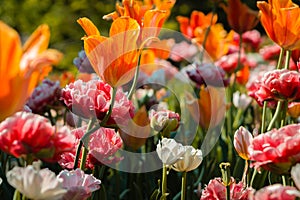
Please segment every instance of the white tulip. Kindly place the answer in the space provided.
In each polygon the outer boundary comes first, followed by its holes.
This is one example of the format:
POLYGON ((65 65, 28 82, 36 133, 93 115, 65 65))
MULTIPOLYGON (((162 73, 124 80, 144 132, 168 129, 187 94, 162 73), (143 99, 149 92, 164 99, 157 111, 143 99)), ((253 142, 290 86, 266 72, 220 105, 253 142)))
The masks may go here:
POLYGON ((15 167, 11 170, 7 172, 7 179, 10 185, 11 185, 28 198, 36 200, 53 200, 53 199, 57 200, 62 199, 63 195, 68 191, 62 188, 62 179, 57 179, 56 174, 48 169, 36 169, 31 165, 24 168, 20 167, 15 167))
POLYGON ((252 100, 248 95, 244 94, 240 94, 240 92, 238 91, 233 94, 233 103, 235 106, 236 107, 241 109, 244 110, 248 107, 252 100))
POLYGON ((296 165, 292 167, 291 172, 291 176, 297 188, 300 190, 300 163, 296 164, 296 165))
POLYGON ((164 138, 158 143, 156 151, 158 155, 162 162, 166 165, 170 165, 174 164, 177 160, 181 158, 184 153, 184 149, 182 145, 183 144, 177 143, 174 139, 170 139, 164 138))
POLYGON ((178 160, 175 164, 172 165, 172 169, 173 169, 176 171, 182 172, 186 172, 191 171, 197 168, 201 163, 203 159, 202 155, 202 151, 191 146, 184 146, 185 152, 182 158, 178 160))

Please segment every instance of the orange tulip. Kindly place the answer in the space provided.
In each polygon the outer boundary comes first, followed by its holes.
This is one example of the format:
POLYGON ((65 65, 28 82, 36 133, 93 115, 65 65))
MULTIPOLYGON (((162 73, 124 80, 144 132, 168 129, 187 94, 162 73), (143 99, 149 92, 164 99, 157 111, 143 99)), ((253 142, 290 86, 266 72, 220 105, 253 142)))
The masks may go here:
POLYGON ((242 0, 228 0, 228 4, 226 7, 223 3, 222 6, 225 11, 227 15, 227 19, 230 26, 234 31, 240 34, 241 34, 254 28, 257 24, 259 20, 258 19, 258 12, 255 11, 251 9, 245 4, 240 1, 242 0))
POLYGON ((0 88, 0 122, 22 108, 28 98, 31 94, 33 90, 37 85, 39 81, 45 77, 51 69, 51 64, 57 64, 62 57, 62 54, 55 50, 48 49, 47 50, 50 36, 49 27, 46 25, 39 26, 26 42, 22 49, 20 38, 17 32, 0 20, 0 77, 1 81, 0 88))
POLYGON ((110 31, 110 37, 101 36, 96 26, 87 18, 81 18, 77 21, 86 32, 87 36, 83 37, 84 43, 84 48, 86 52, 87 56, 91 63, 95 71, 102 79, 104 81, 109 84, 113 87, 117 87, 127 83, 133 78, 135 69, 137 65, 138 51, 136 43, 139 36, 139 32, 140 28, 139 24, 133 19, 129 17, 118 17, 112 24, 110 31))
POLYGON ((158 4, 155 9, 152 9, 154 6, 151 1, 147 1, 127 0, 123 0, 121 5, 117 3, 116 9, 117 11, 104 16, 103 19, 111 19, 115 20, 122 16, 126 16, 136 20, 141 28, 140 38, 139 39, 138 44, 140 44, 148 38, 151 37, 157 37, 160 31, 160 30, 168 16, 169 16, 170 10, 173 6, 175 2, 174 0, 172 1, 166 0, 154 2, 158 4))
POLYGON ((207 88, 202 87, 199 94, 199 99, 195 99, 191 94, 187 93, 186 96, 187 102, 187 106, 192 116, 196 122, 199 122, 200 126, 205 129, 212 128, 218 125, 224 118, 226 110, 225 102, 224 97, 225 95, 224 90, 217 88, 208 86, 207 88), (195 111, 199 110, 199 113, 195 112, 195 111))
POLYGON ((206 16, 203 12, 197 11, 193 11, 190 18, 181 16, 177 16, 177 18, 176 18, 180 25, 180 30, 187 38, 191 39, 195 37, 195 30, 198 28, 204 29, 211 25, 212 25, 216 24, 217 20, 217 15, 213 15, 213 13, 208 13, 206 16))
POLYGON ((271 39, 276 43, 283 48, 287 50, 292 50, 300 48, 300 9, 298 5, 293 3, 292 0, 269 0, 268 3, 263 1, 258 1, 257 6, 260 10, 260 19, 263 26, 266 32, 271 39))
MULTIPOLYGON (((210 30, 207 36, 206 40, 205 49, 213 61, 217 60, 227 53, 229 49, 229 47, 233 40, 234 32, 232 31, 227 34, 226 30, 223 28, 222 24, 218 23, 210 27, 210 30)), ((195 37, 197 37, 193 40, 195 41, 200 45, 203 43, 206 31, 198 27, 195 31, 195 37)))

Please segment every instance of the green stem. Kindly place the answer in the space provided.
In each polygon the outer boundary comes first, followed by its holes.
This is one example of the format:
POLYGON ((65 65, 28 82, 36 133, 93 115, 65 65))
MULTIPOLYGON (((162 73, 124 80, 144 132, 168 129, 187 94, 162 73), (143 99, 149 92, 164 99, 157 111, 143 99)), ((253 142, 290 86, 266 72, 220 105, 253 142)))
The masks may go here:
POLYGON ((283 104, 283 103, 282 101, 278 101, 276 110, 272 119, 270 122, 269 126, 268 127, 267 131, 269 131, 274 127, 275 123, 280 116, 281 112, 281 108, 283 104))
POLYGON ((258 170, 254 169, 254 172, 253 172, 250 184, 250 187, 252 187, 255 177, 257 173, 257 171, 258 170))
POLYGON ((162 180, 162 195, 163 199, 167 199, 165 198, 167 194, 167 168, 166 164, 163 164, 162 180))
POLYGON ((286 115, 288 107, 288 102, 285 100, 283 103, 282 115, 281 120, 280 127, 283 127, 286 123, 286 115))
POLYGON ((247 184, 247 175, 249 166, 248 161, 249 160, 245 160, 245 166, 242 178, 242 182, 244 182, 244 185, 246 188, 247 184))
POLYGON ((231 89, 233 88, 229 87, 228 87, 226 91, 227 91, 227 102, 229 106, 229 108, 226 114, 227 128, 227 135, 233 134, 232 133, 232 93, 231 89))
POLYGON ((105 116, 101 122, 101 124, 99 125, 103 126, 105 125, 111 115, 115 101, 117 90, 117 88, 113 87, 112 89, 112 93, 111 97, 110 106, 108 112, 105 116))
POLYGON ((138 78, 139 74, 140 65, 141 55, 142 55, 141 53, 138 57, 138 61, 137 66, 136 68, 134 77, 133 82, 128 95, 128 99, 131 99, 136 88, 138 78))
POLYGON ((181 200, 185 200, 186 196, 186 186, 187 172, 183 172, 182 175, 182 181, 181 196, 181 200))
POLYGON ((213 23, 213 19, 216 11, 216 6, 214 6, 212 12, 212 16, 210 20, 210 23, 205 32, 205 33, 202 45, 203 48, 201 52, 200 53, 200 65, 203 61, 205 48, 209 32, 210 32, 211 27, 213 23))
POLYGON ((284 175, 282 175, 282 180, 283 186, 286 186, 286 180, 284 175))
POLYGON ((276 68, 276 69, 280 69, 281 67, 282 62, 284 53, 284 49, 282 48, 281 48, 279 57, 278 62, 276 68))
POLYGON ((226 200, 230 200, 230 185, 227 185, 226 188, 226 200))
POLYGON ((267 101, 264 101, 263 106, 262 117, 261 132, 262 133, 264 133, 266 125, 265 120, 266 122, 266 113, 267 105, 267 101))
POLYGON ((291 51, 289 50, 287 50, 285 61, 285 65, 284 69, 289 69, 290 58, 291 56, 291 51))
MULTIPOLYGON (((79 142, 78 147, 77 145, 76 155, 75 157, 73 169, 75 170, 77 168, 79 160, 80 154, 83 144, 85 138, 84 137, 90 132, 93 125, 95 121, 95 118, 91 118, 89 121, 89 122, 86 132, 79 142)), ((84 151, 83 151, 81 160, 80 167, 82 169, 83 160, 82 159, 84 159, 83 153, 84 155, 84 151)), ((85 160, 84 160, 84 164, 85 164, 85 160)), ((95 131, 94 129, 93 133, 95 131)))
POLYGON ((83 146, 82 154, 81 159, 80 165, 80 169, 84 171, 85 169, 85 165, 87 157, 88 151, 87 147, 83 146))
POLYGON ((243 116, 244 110, 242 109, 238 109, 238 111, 234 119, 233 126, 234 131, 236 129, 237 129, 240 123, 239 124, 242 114, 243 116))
POLYGON ((21 200, 21 195, 19 191, 17 190, 15 190, 13 198, 13 200, 21 200))

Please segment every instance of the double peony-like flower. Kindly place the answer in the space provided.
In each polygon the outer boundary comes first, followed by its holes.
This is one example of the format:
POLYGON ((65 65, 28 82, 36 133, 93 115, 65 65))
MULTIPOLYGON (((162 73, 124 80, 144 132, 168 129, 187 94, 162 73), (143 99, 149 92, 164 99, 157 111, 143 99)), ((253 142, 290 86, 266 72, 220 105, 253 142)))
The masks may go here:
POLYGON ((31 162, 33 158, 34 159, 40 159, 47 162, 56 162, 59 160, 62 153, 71 151, 73 147, 74 136, 71 134, 70 130, 66 127, 57 128, 51 125, 48 119, 43 117, 39 115, 34 114, 25 112, 19 112, 14 115, 5 119, 0 125, 0 148, 1 150, 18 158, 22 157, 26 160, 31 162))
MULTIPOLYGON (((62 89, 62 99, 67 107, 75 114, 87 119, 92 118, 96 118, 102 120, 107 113, 109 109, 111 103, 112 93, 112 88, 110 85, 99 80, 91 80, 87 82, 83 82, 82 80, 77 80, 73 83, 71 83, 62 89)), ((126 125, 129 119, 131 119, 134 115, 134 108, 132 103, 128 99, 126 95, 119 89, 116 94, 114 105, 111 115, 107 123, 110 124, 126 125)))

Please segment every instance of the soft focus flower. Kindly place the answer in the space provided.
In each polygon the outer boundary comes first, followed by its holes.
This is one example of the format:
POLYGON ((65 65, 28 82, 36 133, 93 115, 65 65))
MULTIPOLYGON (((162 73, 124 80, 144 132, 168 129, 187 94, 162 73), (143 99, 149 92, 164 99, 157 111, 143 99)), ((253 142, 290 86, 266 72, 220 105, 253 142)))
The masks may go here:
MULTIPOLYGON (((211 199, 218 200, 226 200, 226 188, 223 184, 221 178, 216 178, 211 180, 210 180, 208 184, 202 192, 202 194, 200 200, 213 200, 211 199)), ((252 190, 252 189, 245 187, 242 181, 238 183, 235 183, 235 181, 233 177, 231 177, 230 192, 230 199, 233 200, 248 200, 248 196, 252 190)))
POLYGON ((67 192, 63 197, 64 200, 71 200, 69 199, 76 200, 85 200, 89 197, 90 197, 92 193, 100 188, 101 181, 97 179, 92 175, 86 174, 81 169, 77 168, 78 169, 70 171, 64 170, 62 171, 58 174, 57 178, 63 179, 62 180, 62 187, 67 190, 67 192))
POLYGON ((11 170, 7 172, 6 176, 9 183, 11 185, 19 191, 28 198, 32 199, 41 200, 45 200, 62 199, 62 196, 68 191, 62 187, 62 179, 58 178, 55 173, 48 169, 36 169, 31 165, 24 168, 16 166, 11 170))
POLYGON ((88 59, 86 54, 84 50, 82 50, 78 52, 78 57, 74 58, 73 63, 77 68, 78 68, 79 72, 86 73, 95 73, 95 72, 89 60, 88 59))
POLYGON ((88 58, 95 71, 101 78, 105 82, 109 84, 113 87, 117 87, 123 85, 128 82, 133 78, 134 74, 134 70, 137 65, 138 54, 137 45, 136 43, 139 36, 139 32, 140 28, 139 24, 133 19, 128 17, 120 17, 113 22, 110 29, 110 37, 101 36, 96 26, 87 18, 81 18, 77 20, 88 36, 83 37, 84 43, 84 48, 88 58))
POLYGON ((180 25, 180 31, 189 39, 191 39, 195 37, 195 31, 196 29, 200 29, 202 30, 210 26, 210 25, 214 25, 217 21, 217 14, 213 15, 213 13, 208 13, 206 16, 203 12, 199 11, 194 11, 191 13, 190 20, 188 17, 178 16, 176 18, 180 25))
POLYGON ((163 164, 167 165, 171 165, 175 163, 184 155, 185 151, 185 150, 182 144, 178 143, 173 139, 163 138, 162 140, 158 142, 157 146, 156 151, 159 157, 163 164))
MULTIPOLYGON (((118 134, 112 129, 102 127, 90 135, 89 141, 85 143, 85 147, 89 149, 88 156, 87 154, 86 168, 93 169, 95 165, 107 164, 119 161, 121 158, 116 157, 115 154, 122 146, 122 140, 118 134)), ((59 164, 63 167, 71 170, 74 166, 74 162, 76 153, 76 148, 84 134, 87 126, 85 126, 72 130, 72 132, 76 138, 73 142, 73 147, 72 151, 62 154, 60 161, 59 159, 59 164)))
MULTIPOLYGON (((222 56, 227 54, 232 41, 234 37, 234 33, 235 32, 231 31, 227 33, 222 24, 218 23, 213 25, 212 25, 208 34, 206 38, 206 42, 204 48, 212 60, 215 61, 221 58, 222 56)), ((195 29, 195 37, 193 41, 197 42, 198 45, 202 45, 204 41, 205 35, 206 30, 199 29, 195 29)))
POLYGON ((228 4, 226 7, 223 3, 222 5, 224 5, 223 8, 225 11, 227 15, 227 19, 230 26, 234 31, 240 34, 241 34, 254 28, 257 24, 259 22, 258 17, 258 12, 251 9, 245 4, 240 1, 242 0, 228 0, 228 4))
POLYGON ((203 159, 202 155, 202 151, 191 146, 183 146, 184 150, 184 154, 183 154, 181 159, 179 159, 176 163, 172 165, 172 169, 179 172, 186 172, 191 171, 197 168, 201 163, 203 159))
POLYGON ((172 111, 166 110, 156 111, 152 109, 149 113, 150 125, 155 131, 160 132, 161 132, 163 136, 167 136, 172 132, 177 130, 179 126, 180 118, 179 114, 172 111))
MULTIPOLYGON (((75 114, 85 118, 89 118, 94 117, 102 120, 108 111, 110 106, 112 90, 111 86, 99 80, 91 80, 87 82, 83 82, 82 80, 77 80, 73 83, 71 83, 62 89, 62 99, 67 107, 75 114)), ((126 125, 129 119, 133 117, 134 108, 132 104, 128 99, 124 93, 123 93, 120 88, 117 92, 113 109, 108 123, 118 123, 118 125, 126 125)))
POLYGON ((253 196, 253 194, 251 194, 249 199, 252 200, 295 200, 297 195, 298 197, 299 195, 299 193, 295 187, 288 186, 284 186, 280 184, 273 184, 275 185, 270 185, 263 188, 255 192, 253 196))
POLYGON ((34 113, 39 114, 43 114, 51 109, 51 107, 56 106, 60 104, 59 100, 61 96, 61 90, 59 81, 54 82, 48 79, 44 79, 42 83, 37 87, 34 90, 32 94, 28 100, 26 104, 32 111, 34 113))
MULTIPOLYGON (((237 52, 231 54, 222 56, 220 59, 215 62, 215 66, 216 65, 222 68, 226 73, 230 74, 234 72, 238 66, 238 58, 239 56, 237 52)), ((245 54, 243 53, 242 52, 240 59, 240 65, 245 66, 243 65, 247 65, 247 59, 245 54)))
POLYGON ((277 60, 278 57, 280 53, 280 49, 282 49, 277 44, 273 44, 271 45, 267 45, 262 47, 259 51, 259 52, 262 56, 264 60, 277 60))
POLYGON ((9 117, 0 124, 0 148, 1 150, 18 158, 20 157, 31 158, 31 157, 40 159, 45 161, 52 162, 56 162, 60 157, 62 153, 70 151, 73 147, 72 143, 74 139, 74 137, 66 127, 58 128, 51 125, 48 119, 36 114, 24 112, 18 112, 11 117, 9 117))
POLYGON ((292 2, 292 0, 280 0, 282 1, 269 0, 268 2, 262 1, 258 1, 257 6, 260 10, 260 20, 266 32, 271 39, 276 43, 283 48, 287 50, 292 50, 300 48, 300 9, 298 5, 292 2))
POLYGON ((300 102, 290 102, 288 105, 288 113, 291 117, 296 118, 298 118, 300 115, 300 102))
POLYGON ((256 168, 261 167, 279 174, 287 173, 290 169, 295 163, 300 162, 300 124, 292 124, 283 127, 279 129, 274 129, 268 132, 259 135, 255 137, 252 142, 248 148, 250 155, 250 160, 253 160, 252 165, 256 168))
POLYGON ((292 101, 299 100, 300 96, 299 89, 300 91, 300 73, 297 72, 284 69, 280 69, 282 70, 276 70, 270 71, 265 73, 259 82, 257 82, 256 89, 256 91, 252 91, 252 95, 248 95, 251 96, 255 98, 260 105, 263 101, 274 100, 285 100, 292 101))
POLYGON ((120 135, 124 143, 127 146, 133 149, 133 150, 137 150, 138 149, 145 144, 147 139, 149 136, 151 131, 151 127, 149 126, 150 122, 149 117, 148 119, 147 111, 145 106, 142 106, 135 114, 133 118, 129 123, 127 127, 124 127, 119 130, 120 135))
MULTIPOLYGON (((250 44, 253 49, 256 50, 258 49, 260 44, 261 44, 262 40, 262 38, 260 32, 257 30, 249 30, 251 31, 246 31, 246 32, 242 34, 242 37, 243 43, 248 44, 250 44)), ((238 35, 236 35, 237 39, 239 39, 238 35)))
POLYGON ((225 101, 224 96, 225 98, 225 93, 223 89, 209 86, 205 88, 203 87, 202 87, 199 93, 199 99, 194 98, 191 94, 187 93, 186 92, 187 106, 194 120, 200 124, 202 128, 207 129, 216 127, 224 118, 226 110, 225 101))
POLYGON ((40 80, 42 80, 51 70, 51 65, 59 62, 62 57, 62 54, 55 50, 47 49, 50 36, 49 26, 45 25, 40 25, 29 38, 22 48, 20 38, 17 32, 7 25, 0 21, 0 64, 1 68, 0 73, 1 84, 0 89, 0 122, 17 111, 21 110, 27 99, 40 80))
POLYGON ((188 42, 184 41, 182 41, 182 42, 174 44, 172 48, 171 49, 170 55, 170 59, 176 62, 181 62, 179 61, 185 60, 189 61, 195 56, 198 51, 198 48, 193 44, 189 44, 188 42))
POLYGON ((248 95, 244 94, 240 94, 239 90, 238 92, 237 90, 233 95, 233 102, 234 106, 240 109, 244 110, 248 107, 252 100, 248 95))
POLYGON ((248 146, 252 143, 253 137, 251 133, 246 129, 242 126, 235 132, 234 137, 234 145, 235 149, 239 155, 239 156, 245 160, 249 160, 250 158, 249 152, 248 150, 248 146))
POLYGON ((219 87, 221 87, 228 86, 229 82, 229 81, 225 76, 225 71, 221 68, 217 66, 215 66, 209 63, 204 63, 200 65, 196 63, 191 65, 184 68, 189 78, 196 83, 199 88, 203 85, 207 86, 208 85, 219 87))
POLYGON ((300 189, 300 163, 296 164, 296 165, 292 167, 291 172, 291 176, 297 188, 300 189))

